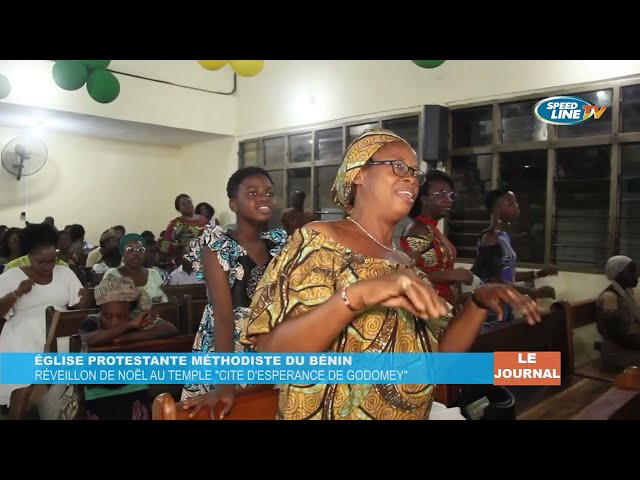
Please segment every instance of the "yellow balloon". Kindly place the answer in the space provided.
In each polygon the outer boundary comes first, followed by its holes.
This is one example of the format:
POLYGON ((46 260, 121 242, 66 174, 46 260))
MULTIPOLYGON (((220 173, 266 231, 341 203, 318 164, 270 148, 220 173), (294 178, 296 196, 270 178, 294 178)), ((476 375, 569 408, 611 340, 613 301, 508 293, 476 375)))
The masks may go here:
POLYGON ((264 64, 264 60, 231 60, 230 62, 231 66, 235 73, 241 76, 246 77, 252 77, 256 75, 262 71, 264 64))
POLYGON ((218 70, 225 66, 229 61, 227 60, 198 60, 198 62, 201 66, 207 70, 218 70))

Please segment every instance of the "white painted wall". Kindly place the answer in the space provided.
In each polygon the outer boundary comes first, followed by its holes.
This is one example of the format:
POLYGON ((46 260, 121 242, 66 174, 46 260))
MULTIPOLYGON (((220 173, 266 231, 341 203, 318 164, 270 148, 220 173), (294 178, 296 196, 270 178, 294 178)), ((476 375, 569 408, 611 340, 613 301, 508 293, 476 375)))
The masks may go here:
POLYGON ((384 112, 390 113, 431 103, 449 105, 500 97, 582 83, 640 74, 640 61, 634 60, 516 60, 451 60, 436 69, 423 69, 406 60, 365 61, 361 60, 285 60, 279 61, 271 60, 266 62, 264 70, 256 77, 239 80, 238 111, 238 135, 245 136, 366 115, 378 115, 384 112))
MULTIPOLYGON (((84 87, 75 91, 65 91, 56 85, 52 76, 53 62, 30 60, 0 60, 0 72, 8 78, 12 86, 11 94, 2 101, 21 105, 100 116, 129 121, 228 135, 236 133, 236 97, 232 95, 218 95, 116 74, 121 86, 120 96, 110 104, 101 104, 92 100, 84 87)), ((115 60, 109 68, 181 84, 190 79, 188 85, 218 91, 232 91, 233 79, 230 69, 212 72, 204 70, 194 61, 121 61, 115 60)))

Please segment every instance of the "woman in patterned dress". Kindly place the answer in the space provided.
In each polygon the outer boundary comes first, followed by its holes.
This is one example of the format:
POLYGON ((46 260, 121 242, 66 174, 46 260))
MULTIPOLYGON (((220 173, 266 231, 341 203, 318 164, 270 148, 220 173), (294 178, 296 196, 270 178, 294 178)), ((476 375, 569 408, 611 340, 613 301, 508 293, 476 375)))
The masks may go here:
MULTIPOLYGON (((267 171, 257 167, 246 167, 235 172, 228 181, 227 187, 230 209, 236 213, 237 229, 225 231, 221 226, 209 224, 199 239, 192 242, 191 251, 185 258, 191 260, 197 276, 206 282, 210 302, 205 309, 194 343, 193 352, 201 353, 214 352, 242 352, 250 350, 239 342, 240 336, 256 287, 272 257, 276 256, 286 243, 287 235, 283 229, 266 230, 275 207, 273 182, 267 171)), ((228 413, 233 405, 235 385, 218 385, 210 392, 211 385, 185 385, 182 393, 185 409, 193 408, 192 416, 201 408, 209 405, 213 406, 219 401, 224 404, 223 414, 228 413)))
POLYGON ((455 307, 458 299, 454 287, 462 283, 469 285, 473 283, 473 275, 469 270, 462 268, 454 268, 457 252, 454 246, 443 234, 439 229, 437 223, 448 215, 453 205, 455 194, 451 177, 443 172, 435 170, 428 173, 424 184, 420 187, 418 196, 408 216, 414 220, 406 227, 400 240, 403 250, 416 261, 416 265, 424 272, 440 296, 455 307))
MULTIPOLYGON (((243 342, 261 352, 326 352, 417 353, 434 351, 459 352, 467 350, 475 339, 489 310, 504 302, 521 309, 532 323, 541 321, 535 303, 508 285, 485 285, 478 287, 462 312, 454 318, 438 343, 427 321, 449 315, 445 302, 439 297, 421 271, 413 266, 410 258, 392 244, 393 231, 410 210, 424 180, 424 173, 419 171, 416 154, 408 142, 388 130, 371 130, 356 138, 347 150, 333 187, 334 200, 346 208, 350 216, 343 220, 309 223, 295 232, 282 252, 268 267, 253 299, 250 316, 243 334, 243 342)), ((292 384, 280 388, 278 419, 428 419, 432 404, 434 385, 292 384)))
POLYGON ((175 198, 174 207, 181 214, 170 222, 164 231, 164 236, 160 240, 160 249, 162 253, 169 254, 173 254, 178 244, 188 248, 193 239, 200 237, 205 227, 210 222, 204 217, 195 213, 194 205, 190 196, 186 194, 180 194, 175 198))

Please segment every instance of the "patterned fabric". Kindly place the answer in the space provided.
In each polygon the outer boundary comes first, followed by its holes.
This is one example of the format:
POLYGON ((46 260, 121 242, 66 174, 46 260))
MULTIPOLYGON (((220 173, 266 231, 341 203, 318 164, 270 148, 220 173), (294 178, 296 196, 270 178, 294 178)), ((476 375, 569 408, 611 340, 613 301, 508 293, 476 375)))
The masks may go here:
MULTIPOLYGON (((416 218, 416 221, 424 225, 426 229, 426 235, 420 235, 404 236, 400 238, 400 243, 404 251, 417 253, 419 257, 416 262, 417 266, 426 273, 445 270, 453 270, 457 253, 455 248, 447 238, 440 231, 437 226, 437 220, 421 215, 416 218)), ((439 295, 445 299, 450 303, 453 301, 453 292, 450 283, 433 284, 439 295)))
POLYGON ((348 209, 352 206, 348 204, 352 188, 352 183, 359 170, 364 166, 379 149, 388 143, 400 141, 410 145, 404 139, 389 130, 379 129, 373 129, 365 132, 354 140, 348 148, 344 156, 343 161, 339 169, 331 191, 332 196, 334 203, 339 204, 348 209))
MULTIPOLYGON (((259 267, 249 256, 246 250, 231 237, 226 232, 222 227, 215 225, 208 225, 200 238, 191 242, 191 252, 184 257, 192 262, 194 270, 199 279, 204 280, 204 273, 202 265, 203 252, 206 247, 217 254, 217 258, 224 271, 228 272, 234 315, 235 333, 234 344, 235 352, 239 353, 252 351, 251 347, 241 344, 240 338, 249 310, 252 298, 268 264, 259 267)), ((213 307, 211 300, 205 308, 193 345, 193 352, 198 353, 214 352, 215 324, 213 307)), ((277 256, 285 246, 288 236, 282 228, 263 232, 259 237, 265 241, 271 257, 277 256)), ((208 392, 210 385, 190 385, 184 385, 182 400, 208 392)))
MULTIPOLYGON (((254 346, 257 336, 271 332, 279 323, 300 315, 324 303, 337 291, 350 284, 395 271, 402 266, 386 260, 368 257, 355 253, 321 233, 302 228, 294 233, 284 250, 268 267, 251 304, 252 309, 242 340, 246 345, 254 346)), ((433 399, 434 385, 307 385, 282 385, 278 413, 278 419, 428 419, 433 399)), ((356 317, 343 331, 329 348, 329 352, 371 352, 404 353, 437 351, 437 341, 432 331, 432 326, 401 308, 378 307, 368 309, 356 317)), ((416 274, 424 278, 424 273, 414 268, 416 274)))
POLYGON ((172 253, 171 245, 181 245, 185 247, 189 247, 191 241, 199 237, 203 232, 208 224, 207 219, 197 214, 193 219, 185 219, 182 217, 178 217, 171 221, 165 230, 164 241, 161 246, 161 250, 166 253, 172 253))

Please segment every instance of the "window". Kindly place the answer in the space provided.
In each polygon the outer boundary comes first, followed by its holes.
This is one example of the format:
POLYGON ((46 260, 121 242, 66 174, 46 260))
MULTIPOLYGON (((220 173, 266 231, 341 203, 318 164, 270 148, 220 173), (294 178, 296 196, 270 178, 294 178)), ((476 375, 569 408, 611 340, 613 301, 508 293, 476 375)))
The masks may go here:
POLYGON ((488 145, 492 143, 493 133, 492 106, 483 107, 452 111, 451 115, 452 123, 452 144, 453 148, 471 147, 476 146, 488 145))
POLYGON ((622 132, 636 132, 640 131, 640 85, 634 85, 621 88, 621 114, 622 132))
POLYGON ((368 121, 354 125, 344 125, 307 131, 286 133, 281 136, 246 140, 239 144, 239 166, 257 165, 267 169, 270 173, 276 187, 276 199, 277 209, 272 218, 271 227, 280 226, 281 212, 289 206, 291 193, 295 190, 303 190, 306 194, 306 208, 312 209, 318 218, 325 220, 344 218, 343 208, 334 204, 331 195, 331 190, 345 150, 345 145, 367 130, 384 126, 393 130, 405 138, 417 149, 419 141, 420 112, 405 116, 368 121))
POLYGON ((619 208, 618 223, 617 253, 628 256, 638 263, 640 256, 640 144, 622 145, 621 152, 621 160, 619 208))
POLYGON ((518 262, 539 263, 544 263, 545 247, 546 192, 547 176, 547 150, 537 150, 535 151, 509 152, 502 153, 500 157, 500 170, 499 175, 501 187, 508 188, 516 195, 520 209, 520 216, 517 222, 507 227, 512 240, 512 245, 518 256, 518 262))
POLYGON ((514 103, 508 103, 501 106, 501 117, 502 123, 501 127, 502 143, 508 143, 526 141, 543 141, 547 140, 547 124, 537 119, 533 113, 535 105, 539 99, 530 101, 514 103))
POLYGON ((290 161, 295 163, 304 162, 310 162, 312 158, 313 144, 313 135, 310 131, 309 133, 298 134, 289 136, 290 161))
POLYGON ((241 166, 262 166, 262 162, 258 155, 260 154, 259 147, 259 141, 249 141, 240 143, 240 148, 241 166))
POLYGON ((305 193, 305 207, 309 208, 311 197, 311 168, 296 168, 287 170, 287 178, 288 182, 287 189, 287 196, 282 203, 283 207, 286 208, 290 206, 290 200, 294 191, 301 191, 305 193))
POLYGON ((613 113, 612 104, 612 90, 599 90, 596 91, 574 94, 574 96, 581 98, 599 107, 606 106, 607 108, 599 119, 588 121, 582 124, 558 126, 558 138, 573 138, 594 135, 607 134, 611 133, 613 113))
POLYGON ((340 162, 344 151, 343 144, 343 130, 341 127, 330 129, 316 131, 315 150, 315 160, 320 161, 328 161, 332 160, 340 162))
POLYGON ((264 146, 265 164, 267 168, 272 167, 279 167, 283 165, 285 153, 285 137, 277 137, 264 140, 264 146))
POLYGON ((407 140, 416 152, 419 152, 419 116, 414 117, 408 117, 383 121, 383 128, 390 130, 407 140))
POLYGON ((602 268, 606 262, 608 253, 608 227, 610 192, 610 145, 605 146, 566 148, 557 150, 556 170, 554 179, 555 199, 555 207, 552 255, 554 262, 561 266, 581 266, 602 268))
POLYGON ((447 235, 458 251, 458 258, 474 259, 476 255, 476 247, 482 231, 490 225, 490 216, 485 206, 485 195, 491 188, 492 156, 486 155, 452 157, 451 162, 452 167, 451 173, 454 183, 454 187, 458 195, 447 223, 447 235))

